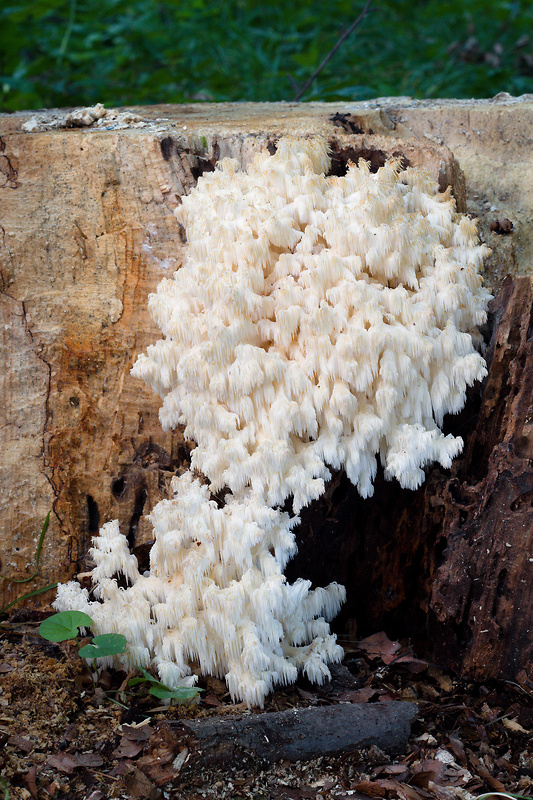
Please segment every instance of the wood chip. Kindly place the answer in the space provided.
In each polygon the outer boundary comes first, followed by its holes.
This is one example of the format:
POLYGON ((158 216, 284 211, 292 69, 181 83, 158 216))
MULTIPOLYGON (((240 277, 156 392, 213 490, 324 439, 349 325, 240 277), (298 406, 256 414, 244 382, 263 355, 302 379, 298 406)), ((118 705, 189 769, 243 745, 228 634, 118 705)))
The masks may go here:
POLYGON ((30 753, 34 748, 34 744, 28 739, 22 736, 18 735, 14 735, 9 738, 7 743, 12 746, 20 750, 22 750, 26 753, 30 753))

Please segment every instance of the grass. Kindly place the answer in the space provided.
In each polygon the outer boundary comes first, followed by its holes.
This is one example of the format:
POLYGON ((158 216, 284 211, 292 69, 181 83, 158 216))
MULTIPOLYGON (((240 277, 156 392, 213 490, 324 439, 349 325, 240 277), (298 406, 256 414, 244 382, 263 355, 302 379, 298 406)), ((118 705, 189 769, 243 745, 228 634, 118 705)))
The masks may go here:
MULTIPOLYGON (((290 101, 363 7, 363 1, 333 0, 326 6, 313 0, 272 0, 267 4, 243 0, 161 0, 7 0, 0 10, 0 110, 7 111, 44 107, 83 105, 99 102, 114 105, 207 101, 290 101)), ((452 0, 374 0, 374 9, 345 42, 301 99, 336 101, 405 94, 417 97, 489 97, 503 90, 518 95, 533 90, 533 5, 527 0, 452 0)))
MULTIPOLYGON (((15 578, 11 576, 0 574, 0 579, 9 583, 20 584, 27 583, 33 580, 39 573, 40 558, 45 537, 49 526, 51 511, 49 511, 44 521, 38 541, 35 558, 35 569, 30 575, 24 578, 15 578)), ((41 587, 32 591, 23 594, 0 609, 0 617, 9 609, 20 602, 46 592, 57 587, 57 583, 53 583, 41 587)))

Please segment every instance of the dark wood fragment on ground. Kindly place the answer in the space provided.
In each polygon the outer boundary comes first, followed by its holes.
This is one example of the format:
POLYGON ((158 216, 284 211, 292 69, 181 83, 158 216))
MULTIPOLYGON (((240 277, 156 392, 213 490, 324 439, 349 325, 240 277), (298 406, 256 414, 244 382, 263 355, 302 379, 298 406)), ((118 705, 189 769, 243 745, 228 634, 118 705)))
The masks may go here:
POLYGON ((324 755, 335 755, 374 745, 389 753, 399 752, 405 749, 410 731, 411 723, 417 712, 417 704, 398 701, 375 703, 343 704, 246 715, 222 719, 213 717, 177 723, 180 729, 194 737, 195 743, 201 749, 203 758, 210 762, 232 760, 239 750, 248 751, 265 760, 271 762, 283 759, 291 762, 315 758, 324 755))

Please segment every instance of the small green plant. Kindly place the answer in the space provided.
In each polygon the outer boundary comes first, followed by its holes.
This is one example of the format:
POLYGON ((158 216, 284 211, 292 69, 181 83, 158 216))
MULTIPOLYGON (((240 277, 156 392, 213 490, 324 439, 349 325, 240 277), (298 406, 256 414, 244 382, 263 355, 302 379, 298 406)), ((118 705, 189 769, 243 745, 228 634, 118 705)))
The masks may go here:
MULTIPOLYGON (((35 566, 34 570, 30 576, 22 579, 18 579, 8 576, 0 574, 0 579, 4 580, 10 583, 20 584, 29 582, 35 578, 39 572, 39 565, 43 543, 49 526, 51 511, 49 511, 44 521, 38 541, 35 560, 35 566)), ((58 583, 53 583, 24 594, 17 598, 0 609, 0 615, 5 613, 8 609, 22 601, 43 593, 56 587, 58 583)))
MULTIPOLYGON (((90 616, 80 611, 70 610, 55 614, 43 621, 39 627, 39 634, 48 641, 56 643, 71 640, 78 640, 80 633, 80 628, 90 628, 93 622, 90 616)), ((128 685, 132 687, 140 684, 148 687, 148 693, 162 700, 168 700, 172 703, 180 704, 189 702, 197 696, 202 690, 198 688, 180 687, 172 688, 167 686, 155 678, 142 667, 137 667, 144 677, 133 678, 129 680, 128 685)), ((86 661, 124 653, 127 645, 126 637, 121 634, 110 633, 95 636, 90 643, 79 647, 78 653, 86 661)), ((95 683, 91 670, 89 669, 91 680, 95 683)))
POLYGON ((39 634, 48 641, 56 643, 73 639, 77 639, 80 633, 79 629, 82 627, 90 627, 92 623, 92 619, 87 614, 77 611, 66 611, 57 613, 43 621, 39 627, 39 634))
MULTIPOLYGON (((127 639, 121 634, 110 633, 95 636, 91 643, 81 646, 78 640, 80 633, 80 628, 89 628, 93 621, 90 616, 82 612, 71 610, 58 613, 44 620, 39 627, 39 633, 46 640, 57 643, 74 639, 78 644, 78 653, 86 661, 110 656, 126 652, 127 639)), ((91 680, 95 686, 95 681, 92 671, 87 664, 91 680)))
POLYGON ((185 704, 194 699, 202 690, 196 687, 180 687, 170 688, 155 678, 142 667, 137 667, 144 677, 133 678, 127 683, 131 687, 141 684, 149 684, 148 693, 162 700, 170 700, 170 703, 185 704))
POLYGON ((10 785, 9 783, 4 777, 0 776, 0 791, 3 790, 4 792, 4 800, 9 800, 10 794, 10 785))
POLYGON ((85 659, 90 659, 103 658, 125 652, 127 642, 125 637, 121 634, 110 633, 108 634, 101 634, 93 637, 92 642, 79 648, 79 655, 85 659))
MULTIPOLYGON (((39 632, 42 637, 51 642, 60 642, 78 638, 80 632, 79 629, 83 627, 90 627, 93 621, 90 616, 82 612, 71 610, 57 613, 43 621, 39 627, 39 632)), ((95 636, 91 643, 79 647, 79 655, 86 660, 106 657, 126 652, 127 639, 121 634, 110 633, 95 636)))

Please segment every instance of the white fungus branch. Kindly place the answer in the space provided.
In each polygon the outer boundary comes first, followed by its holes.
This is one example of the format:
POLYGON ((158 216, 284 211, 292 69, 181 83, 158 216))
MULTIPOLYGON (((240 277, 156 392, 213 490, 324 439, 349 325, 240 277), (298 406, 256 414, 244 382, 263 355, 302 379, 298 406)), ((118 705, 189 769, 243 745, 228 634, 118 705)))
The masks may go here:
POLYGON ((259 154, 245 173, 234 160, 224 159, 214 172, 203 176, 175 213, 187 230, 188 258, 172 279, 163 279, 148 306, 165 337, 139 356, 132 371, 162 397, 161 421, 166 430, 185 425, 185 436, 196 443, 191 466, 210 481, 207 487, 189 473, 173 481, 174 498, 160 502, 150 515, 156 537, 148 576, 141 576, 116 523, 108 523, 94 541, 96 602, 74 584, 60 586, 56 608, 78 608, 93 616, 96 632, 121 630, 131 643, 121 663, 153 665, 165 683, 181 686, 196 679, 190 670, 225 677, 232 696, 260 706, 274 685, 292 683, 299 670, 318 683, 330 676, 326 664, 343 656, 327 626, 344 599, 344 589, 336 584, 311 591, 307 580, 288 585, 282 571, 296 549, 292 529, 299 519, 279 510, 290 497, 294 513, 322 494, 331 469, 343 469, 363 497, 371 496, 379 458, 388 477, 413 490, 424 481, 424 467, 436 461, 447 469, 462 447, 462 439, 441 432, 443 416, 463 408, 467 388, 486 375, 485 363, 475 347, 490 295, 482 286, 479 269, 487 248, 478 244, 476 222, 457 214, 450 192, 441 193, 426 172, 412 167, 402 171, 394 159, 373 174, 366 163, 350 164, 344 177, 326 177, 329 161, 324 140, 281 139, 275 155, 259 154), (222 509, 210 497, 224 488, 231 490, 222 509), (121 572, 132 585, 120 590, 114 576, 121 572))

